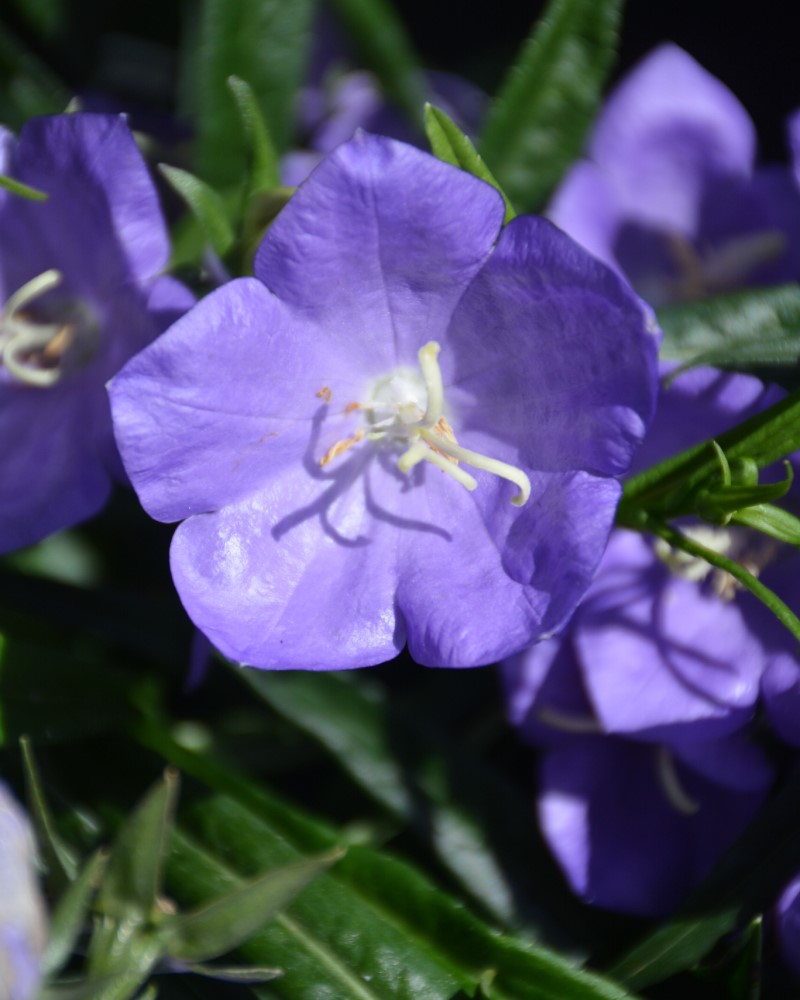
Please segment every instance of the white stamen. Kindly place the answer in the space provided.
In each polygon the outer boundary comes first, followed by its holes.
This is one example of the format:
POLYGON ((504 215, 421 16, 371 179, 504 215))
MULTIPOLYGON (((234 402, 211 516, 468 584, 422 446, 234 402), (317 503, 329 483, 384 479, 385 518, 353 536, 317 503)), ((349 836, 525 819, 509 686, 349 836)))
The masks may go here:
POLYGON ((516 506, 522 506, 530 497, 531 485, 529 478, 520 468, 460 446, 445 416, 444 388, 438 358, 441 348, 437 342, 429 341, 418 352, 419 370, 402 367, 377 381, 373 386, 370 401, 349 405, 345 412, 363 412, 368 422, 368 431, 360 436, 352 435, 333 445, 326 453, 320 464, 326 464, 365 437, 369 441, 408 445, 397 461, 399 471, 406 473, 423 461, 430 463, 471 491, 477 487, 477 479, 458 467, 460 461, 514 483, 520 490, 510 500, 516 506))

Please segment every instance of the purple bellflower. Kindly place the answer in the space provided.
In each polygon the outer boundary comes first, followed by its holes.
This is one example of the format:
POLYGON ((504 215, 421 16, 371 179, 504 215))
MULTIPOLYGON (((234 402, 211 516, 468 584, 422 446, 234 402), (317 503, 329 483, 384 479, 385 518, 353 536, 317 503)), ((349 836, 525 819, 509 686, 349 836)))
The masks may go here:
MULTIPOLYGON (((564 632, 510 659, 503 667, 510 717, 526 740, 545 748, 540 770, 539 813, 544 834, 575 892, 594 904, 642 916, 669 913, 751 820, 771 785, 772 773, 759 749, 748 744, 743 730, 754 714, 762 679, 783 639, 783 627, 728 576, 655 540, 620 529, 614 532, 594 582, 564 632)), ((650 464, 723 430, 773 401, 776 394, 751 377, 695 368, 663 390, 656 418, 636 464, 650 464)), ((770 539, 736 527, 684 526, 698 541, 746 564, 755 573, 774 572, 787 552, 770 539)))
POLYGON ((0 784, 0 912, 0 996, 5 1000, 30 1000, 37 992, 40 980, 40 964, 46 937, 47 924, 45 907, 36 876, 34 842, 27 819, 4 786, 0 784))
POLYGON ((125 121, 117 115, 69 114, 30 120, 17 140, 5 130, 0 135, 0 171, 47 194, 47 201, 32 201, 0 189, 0 400, 2 406, 0 512, 0 552, 22 547, 95 514, 106 503, 113 477, 124 478, 113 437, 105 381, 192 303, 189 293, 173 279, 158 277, 169 256, 168 238, 153 184, 125 121))
POLYGON ((216 291, 125 367, 110 386, 118 442, 129 475, 148 513, 163 521, 185 520, 173 537, 172 574, 189 616, 227 657, 256 667, 325 669, 363 666, 391 659, 407 642, 413 658, 425 665, 468 666, 490 663, 561 627, 588 586, 606 543, 620 491, 618 480, 649 422, 654 396, 657 337, 642 305, 620 279, 545 220, 521 216, 503 229, 503 204, 495 190, 469 175, 394 140, 360 133, 324 160, 273 223, 257 253, 254 278, 238 279, 216 291))
POLYGON ((572 167, 548 210, 549 217, 597 256, 624 274, 640 294, 654 306, 685 299, 695 299, 743 286, 797 280, 800 275, 800 188, 791 170, 776 166, 755 168, 756 132, 746 111, 730 91, 677 46, 668 43, 656 49, 627 76, 608 99, 591 135, 587 158, 572 167))

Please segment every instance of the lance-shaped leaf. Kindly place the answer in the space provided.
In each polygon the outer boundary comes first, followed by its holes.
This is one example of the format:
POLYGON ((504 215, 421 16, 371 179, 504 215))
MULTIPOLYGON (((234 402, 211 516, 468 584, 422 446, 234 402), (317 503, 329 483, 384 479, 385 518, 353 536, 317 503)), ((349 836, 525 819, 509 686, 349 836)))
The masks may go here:
POLYGON ((769 504, 759 504, 738 511, 732 516, 731 521, 757 530, 774 538, 783 543, 800 546, 800 520, 788 511, 769 504))
MULTIPOLYGON (((491 991, 492 1000, 608 1000, 627 996, 617 985, 575 968, 558 955, 490 929, 408 863, 368 848, 352 846, 339 864, 316 879, 263 931, 240 949, 246 961, 284 969, 284 975, 269 986, 269 996, 289 1000, 309 1000, 324 993, 340 1000, 449 1000, 461 989, 474 996, 479 983, 494 969, 491 991)), ((298 852, 322 849, 336 842, 338 832, 220 765, 203 753, 191 753, 174 744, 166 730, 147 727, 138 732, 139 739, 162 752, 205 784, 225 791, 202 794, 186 807, 174 841, 169 869, 171 893, 182 902, 193 904, 208 901, 242 883, 253 872, 298 859, 298 852)))
POLYGON ((779 287, 754 289, 711 298, 696 302, 667 306, 659 311, 659 320, 664 335, 661 352, 663 359, 685 362, 678 370, 672 373, 673 378, 686 368, 701 365, 711 365, 724 368, 769 370, 770 377, 791 388, 797 388, 797 364, 800 359, 800 286, 793 284, 779 287))
POLYGON ((279 158, 254 92, 247 82, 235 76, 229 76, 227 84, 234 97, 250 155, 250 174, 249 195, 275 188, 280 184, 279 158))
POLYGON ((479 145, 480 153, 493 165, 501 184, 515 206, 524 211, 540 207, 570 163, 580 155, 586 131, 598 106, 603 85, 614 59, 623 0, 551 0, 503 84, 491 109, 479 145))
POLYGON ((71 955, 74 947, 83 929, 91 899, 107 862, 107 853, 98 850, 86 863, 76 878, 69 886, 58 901, 52 914, 47 942, 42 959, 42 975, 46 978, 58 971, 71 955))
MULTIPOLYGON (((58 890, 62 889, 76 878, 78 869, 76 854, 66 843, 57 832, 43 789, 30 738, 22 737, 20 741, 26 785, 28 806, 34 823, 39 848, 46 867, 48 879, 53 889, 58 890)), ((3 641, 0 636, 0 653, 3 641)))
POLYGON ((429 103, 425 103, 425 130, 433 153, 440 159, 464 170, 485 181, 497 189, 503 198, 506 207, 504 220, 507 224, 516 214, 510 202, 497 181, 469 139, 448 116, 445 112, 429 103))
POLYGON ((202 228, 214 251, 222 257, 234 242, 234 232, 228 219, 222 199, 213 188, 189 172, 166 164, 159 164, 159 171, 178 194, 182 197, 202 228))
POLYGON ((126 916, 132 911, 150 917, 161 889, 164 861, 171 829, 178 790, 178 773, 170 768, 165 771, 163 779, 152 789, 123 825, 117 836, 108 868, 97 902, 97 907, 101 912, 126 916))
POLYGON ((215 186, 240 185, 246 159, 246 141, 235 113, 234 99, 225 84, 231 74, 248 81, 277 150, 282 153, 289 146, 293 123, 293 98, 299 88, 306 65, 315 0, 205 0, 185 6, 189 22, 184 37, 180 95, 181 109, 195 124, 197 173, 215 186))
POLYGON ((254 880, 245 883, 194 912, 167 918, 162 926, 167 954, 172 958, 188 962, 204 962, 229 952, 251 938, 260 930, 280 911, 317 875, 344 856, 344 850, 338 849, 326 854, 277 868, 254 880))

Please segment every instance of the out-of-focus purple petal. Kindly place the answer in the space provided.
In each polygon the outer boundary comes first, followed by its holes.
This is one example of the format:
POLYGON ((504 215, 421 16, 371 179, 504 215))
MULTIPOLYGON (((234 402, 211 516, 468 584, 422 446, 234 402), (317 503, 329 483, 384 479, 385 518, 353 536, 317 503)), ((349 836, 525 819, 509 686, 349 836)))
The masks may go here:
POLYGON ((660 776, 662 748, 597 737, 586 737, 547 753, 542 765, 539 813, 543 831, 573 890, 590 904, 644 917, 668 914, 707 873, 753 817, 768 790, 765 784, 743 793, 727 789, 679 763, 674 763, 676 779, 693 812, 683 811, 670 799, 660 776))
POLYGON ((643 223, 686 234, 695 233, 702 190, 708 178, 717 174, 746 176, 752 170, 756 141, 753 125, 745 109, 728 89, 679 47, 668 43, 657 48, 632 71, 609 98, 592 135, 589 154, 599 166, 613 178, 618 197, 628 213, 634 214, 643 223))
POLYGON ((35 847, 31 830, 26 817, 2 784, 0 784, 0 901, 0 988, 3 1000, 31 1000, 36 994, 41 980, 40 965, 46 937, 47 921, 44 903, 38 884, 35 868, 35 847))
POLYGON ((670 741, 676 739, 707 740, 741 726, 753 712, 765 659, 764 649, 750 631, 738 607, 691 581, 675 575, 653 554, 645 538, 630 532, 617 532, 611 539, 609 557, 583 604, 573 639, 581 664, 587 691, 604 731, 635 736, 640 739, 670 741), (650 567, 640 565, 642 556, 650 552, 650 567))

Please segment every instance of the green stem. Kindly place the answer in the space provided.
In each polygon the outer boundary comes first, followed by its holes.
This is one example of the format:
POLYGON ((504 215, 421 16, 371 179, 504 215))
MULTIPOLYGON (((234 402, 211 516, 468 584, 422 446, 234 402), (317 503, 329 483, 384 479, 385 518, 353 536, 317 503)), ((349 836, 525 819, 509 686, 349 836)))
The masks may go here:
POLYGON ((704 560, 713 566, 728 573, 758 598, 792 634, 800 642, 800 620, 781 599, 739 563, 713 550, 702 545, 663 522, 646 515, 638 525, 628 525, 636 530, 651 532, 661 538, 674 548, 704 560))

